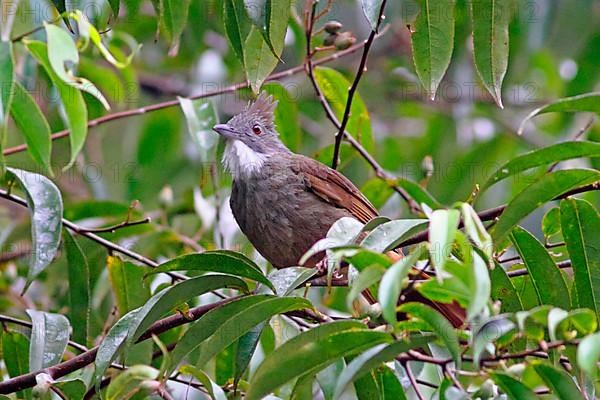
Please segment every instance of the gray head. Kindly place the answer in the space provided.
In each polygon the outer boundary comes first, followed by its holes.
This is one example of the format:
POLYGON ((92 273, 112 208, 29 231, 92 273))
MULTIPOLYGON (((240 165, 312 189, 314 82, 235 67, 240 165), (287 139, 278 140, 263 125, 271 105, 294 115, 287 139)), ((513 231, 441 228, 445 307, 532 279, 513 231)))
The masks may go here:
POLYGON ((279 152, 287 152, 289 151, 280 140, 274 124, 274 118, 273 114, 278 102, 273 100, 272 96, 266 94, 266 92, 262 92, 256 101, 248 104, 245 110, 231 118, 226 124, 217 124, 212 128, 229 142, 236 141, 240 141, 256 153, 267 155, 273 154, 279 152))

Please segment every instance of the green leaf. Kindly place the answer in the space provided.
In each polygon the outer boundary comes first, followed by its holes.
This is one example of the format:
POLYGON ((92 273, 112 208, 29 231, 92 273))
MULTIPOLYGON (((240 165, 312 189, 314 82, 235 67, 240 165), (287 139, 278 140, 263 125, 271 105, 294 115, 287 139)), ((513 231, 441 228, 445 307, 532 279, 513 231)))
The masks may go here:
POLYGON ((75 44, 71 36, 64 30, 52 24, 45 24, 45 28, 47 39, 47 53, 49 63, 57 77, 67 84, 80 90, 88 93, 100 101, 103 106, 109 111, 110 107, 106 99, 94 84, 88 80, 80 77, 75 76, 70 68, 71 65, 76 67, 79 62, 79 53, 75 44))
POLYGON ((528 271, 541 304, 552 305, 567 310, 571 308, 568 288, 561 272, 548 252, 545 248, 531 233, 520 227, 515 227, 512 232, 511 239, 517 251, 521 257, 528 271), (551 286, 547 282, 552 282, 551 286))
MULTIPOLYGON (((352 84, 338 71, 330 68, 318 67, 314 71, 318 83, 336 115, 340 121, 345 110, 348 94, 348 89, 352 84)), ((366 105, 358 93, 355 93, 350 112, 350 117, 347 124, 346 129, 352 136, 360 142, 367 151, 372 152, 374 149, 374 142, 372 132, 370 117, 366 105)))
POLYGON ((370 349, 355 357, 344 369, 338 378, 333 398, 336 399, 340 398, 348 385, 375 368, 379 367, 382 363, 386 363, 394 360, 396 356, 411 349, 419 348, 423 347, 435 339, 435 335, 417 335, 389 344, 380 344, 370 349))
POLYGON ((302 134, 300 126, 298 106, 292 94, 282 85, 278 83, 266 83, 262 89, 274 97, 278 104, 274 111, 274 121, 280 138, 289 149, 296 152, 300 151, 302 143, 302 134))
MULTIPOLYGON (((559 143, 543 148, 534 150, 516 157, 507 162, 495 171, 485 183, 481 186, 480 193, 484 191, 491 186, 509 177, 536 167, 544 166, 552 163, 576 158, 587 157, 600 157, 600 143, 581 141, 572 141, 568 142, 559 143)), ((519 179, 518 175, 514 181, 519 179)))
POLYGON ((245 282, 238 278, 226 275, 215 274, 191 278, 164 289, 154 295, 140 308, 135 320, 130 326, 128 337, 128 342, 132 343, 139 338, 148 327, 166 313, 187 301, 193 298, 214 290, 222 288, 230 288, 242 291, 247 292, 248 288, 245 282))
POLYGON ((26 311, 31 319, 32 325, 29 358, 29 366, 30 372, 35 372, 52 366, 59 363, 68 344, 70 327, 68 319, 64 316, 60 314, 50 313, 28 309, 26 311))
POLYGON ((261 34, 265 42, 275 57, 279 60, 281 55, 289 18, 291 0, 243 0, 248 16, 254 26, 261 34))
POLYGON ((501 372, 493 372, 491 375, 494 381, 507 396, 512 400, 537 400, 538 396, 531 389, 526 386, 519 380, 505 373, 501 372))
POLYGON ((203 365, 223 349, 262 322, 267 321, 274 315, 300 309, 313 307, 308 300, 298 297, 279 297, 267 295, 254 295, 237 300, 210 311, 192 325, 178 342, 172 354, 174 366, 193 350, 199 347, 199 358, 195 361, 197 365, 203 365))
POLYGON ((178 97, 181 108, 186 118, 188 131, 200 155, 200 162, 214 162, 216 153, 215 149, 218 143, 219 135, 211 129, 218 121, 216 112, 211 101, 203 99, 191 100, 186 98, 178 97))
POLYGON ((495 301, 501 301, 501 312, 515 312, 523 310, 523 304, 519 293, 504 269, 500 265, 496 265, 490 272, 491 284, 491 298, 495 301))
POLYGON ((423 229, 428 225, 428 221, 424 219, 402 219, 400 220, 393 220, 382 224, 378 226, 370 232, 367 235, 361 242, 361 246, 377 252, 385 252, 395 248, 402 242, 411 236, 423 229))
MULTIPOLYGON (((268 44, 264 41, 263 37, 256 27, 252 27, 250 32, 245 41, 245 45, 244 62, 247 80, 250 82, 250 87, 255 94, 259 93, 261 86, 277 65, 279 60, 273 54, 269 48, 268 44)), ((283 50, 283 41, 280 46, 283 50)))
POLYGON ((314 374, 340 358, 359 353, 378 344, 391 342, 392 338, 389 334, 365 329, 360 324, 344 325, 339 322, 322 325, 318 327, 302 333, 282 345, 269 355, 257 369, 250 382, 246 400, 260 399, 285 383, 295 378, 314 374))
POLYGON ((401 304, 397 311, 403 312, 425 322, 431 329, 442 341, 451 355, 458 368, 460 368, 461 358, 461 353, 458 336, 456 331, 448 320, 441 314, 430 307, 420 303, 412 302, 401 304))
POLYGON ((376 264, 368 267, 361 271, 358 277, 352 282, 350 290, 346 298, 346 302, 348 309, 352 309, 352 304, 361 294, 365 290, 379 282, 380 282, 383 276, 386 271, 386 269, 380 265, 376 264))
POLYGON ((499 219, 492 233, 493 242, 497 245, 500 243, 515 225, 519 223, 522 219, 543 204, 573 189, 587 185, 600 180, 600 173, 594 170, 578 169, 572 169, 570 170, 560 170, 544 175, 533 183, 527 187, 511 200, 499 219))
POLYGON ((482 0, 471 2, 471 13, 473 20, 473 35, 474 59, 477 72, 485 87, 492 96, 499 107, 503 108, 501 93, 502 82, 507 71, 509 52, 509 34, 508 30, 511 17, 511 2, 504 0, 482 0))
POLYGON ((473 350, 473 361, 476 367, 479 368, 482 354, 487 349, 489 345, 494 345, 499 338, 511 331, 515 330, 516 324, 504 316, 496 316, 487 321, 483 326, 474 333, 472 346, 473 350))
POLYGON ((112 379, 106 391, 106 400, 125 400, 131 398, 135 395, 147 395, 154 391, 154 386, 158 387, 158 382, 155 382, 159 375, 159 371, 149 366, 143 365, 135 365, 120 373, 116 378, 112 379))
MULTIPOLYGON (((1 339, 2 337, 2 357, 9 377, 13 378, 22 375, 26 374, 30 371, 29 366, 29 339, 20 333, 4 330, 2 330, 1 339)), ((27 389, 22 391, 16 392, 18 398, 32 399, 31 389, 27 389)))
POLYGON ((250 29, 248 17, 246 11, 242 2, 238 0, 223 0, 223 9, 222 20, 226 35, 238 59, 244 68, 245 53, 244 42, 249 33, 250 29))
POLYGON ((189 7, 190 7, 191 0, 159 0, 159 10, 160 24, 162 28, 166 33, 170 41, 169 56, 174 56, 178 53, 181 35, 187 23, 189 7))
POLYGON ((596 209, 588 202, 581 199, 569 198, 561 201, 560 208, 562 230, 571 261, 574 274, 575 285, 579 307, 587 307, 594 311, 600 321, 600 218, 596 209))
POLYGON ((69 232, 65 229, 63 235, 68 265, 69 293, 69 317, 72 322, 73 332, 73 341, 83 344, 88 342, 91 297, 90 280, 90 274, 88 262, 79 245, 69 232))
POLYGON ((52 0, 53 5, 55 6, 59 14, 61 14, 66 25, 70 30, 72 30, 67 13, 65 12, 67 11, 66 4, 65 0, 52 0))
POLYGON ((289 296, 297 288, 317 273, 317 268, 293 267, 288 267, 281 269, 277 269, 271 272, 268 278, 275 288, 275 292, 280 296, 289 296))
POLYGON ((461 208, 462 217, 463 219, 465 232, 477 247, 482 250, 487 257, 489 262, 493 260, 493 245, 491 237, 477 214, 470 204, 466 203, 462 203, 461 208))
POLYGON ((214 251, 207 251, 200 253, 189 254, 177 257, 162 264, 150 271, 147 275, 152 275, 163 272, 185 271, 208 272, 215 272, 228 274, 252 280, 263 284, 275 291, 273 284, 264 275, 258 266, 251 260, 242 254, 227 250, 216 250, 214 251))
POLYGON ((454 10, 455 4, 454 0, 419 0, 420 11, 416 18, 415 23, 411 27, 411 44, 416 71, 431 100, 434 100, 438 87, 444 76, 452 56, 454 41, 454 10), (443 15, 440 14, 443 9, 443 15))
POLYGON ((521 123, 518 130, 518 134, 522 134, 526 123, 532 118, 538 115, 553 112, 591 112, 600 113, 600 92, 593 92, 571 97, 560 99, 551 103, 533 110, 521 123))
POLYGON ((382 0, 360 0, 361 4, 364 15, 368 21, 373 31, 376 31, 377 29, 382 2, 382 0))
POLYGON ((4 143, 5 133, 7 125, 9 112, 11 108, 11 104, 13 96, 14 86, 14 60, 11 41, 4 42, 0 40, 0 81, 3 85, 0 95, 0 154, 4 143))
POLYGON ((226 400, 227 396, 221 387, 214 382, 208 375, 201 370, 193 366, 189 365, 185 365, 180 368, 179 372, 186 375, 190 375, 199 381, 208 392, 212 400, 226 400))
POLYGON ((81 92, 63 81, 56 73, 52 67, 48 58, 48 51, 45 43, 37 41, 33 41, 23 40, 32 55, 43 67, 56 87, 65 110, 66 118, 69 131, 69 137, 71 149, 71 154, 69 162, 65 169, 69 168, 75 161, 76 157, 82 149, 87 135, 87 119, 88 115, 86 105, 81 92))
POLYGON ((33 250, 27 277, 27 281, 23 290, 23 294, 32 282, 54 259, 59 247, 62 225, 63 204, 61 195, 54 183, 44 176, 18 169, 8 168, 7 172, 9 177, 16 179, 26 193, 26 198, 31 219, 31 238, 33 250))
POLYGON ((546 239, 546 240, 553 235, 557 234, 561 231, 560 214, 560 207, 554 207, 547 211, 542 220, 542 231, 546 239))
POLYGON ((234 375, 234 386, 236 386, 244 373, 247 369, 259 343, 261 335, 267 322, 262 322, 240 337, 237 344, 237 350, 235 354, 234 375))
POLYGON ((533 364, 533 368, 551 390, 553 394, 557 396, 561 400, 583 400, 584 398, 574 382, 572 377, 568 374, 549 365, 537 362, 533 364))
POLYGON ((110 6, 113 13, 113 15, 115 19, 118 18, 119 14, 120 4, 120 0, 108 0, 110 6))
POLYGON ((491 283, 487 265, 479 253, 473 252, 471 256, 472 258, 472 264, 471 262, 467 281, 470 295, 470 300, 466 311, 468 319, 471 320, 484 311, 491 294, 491 283))
POLYGON ((446 262, 450 256, 460 219, 460 211, 452 209, 446 210, 441 209, 433 211, 430 217, 429 236, 429 250, 432 263, 436 271, 436 278, 441 282, 444 277, 444 267, 446 262))
POLYGON ((143 284, 144 268, 129 262, 124 262, 121 258, 114 256, 109 256, 107 260, 107 265, 108 275, 115 297, 118 310, 121 315, 123 315, 130 311, 143 305, 150 297, 150 290, 148 286, 143 284))
POLYGON ((14 95, 12 99, 10 110, 11 115, 16 125, 24 136, 27 146, 27 150, 32 159, 45 170, 52 172, 50 166, 52 142, 50 137, 51 133, 49 125, 44 115, 35 101, 20 83, 14 81, 13 85, 14 91, 14 95))
POLYGON ((98 347, 98 349, 95 360, 95 366, 94 381, 96 384, 96 388, 99 389, 100 383, 105 371, 115 358, 121 349, 127 337, 130 324, 133 323, 139 309, 134 309, 129 312, 119 319, 111 328, 98 347))
POLYGON ((586 337, 580 342, 577 348, 577 363, 582 370, 592 379, 596 378, 597 364, 600 358, 600 332, 597 332, 586 337))
POLYGON ((405 178, 400 177, 396 177, 390 182, 404 189, 410 196, 414 200, 420 205, 425 204, 433 209, 442 208, 443 206, 439 201, 432 196, 427 190, 417 183, 405 178))
POLYGON ((384 318, 391 324, 395 324, 397 320, 396 313, 398 300, 404 281, 410 270, 416 263, 426 250, 425 246, 420 246, 407 256, 394 263, 385 273, 380 283, 378 294, 378 300, 382 309, 384 318))

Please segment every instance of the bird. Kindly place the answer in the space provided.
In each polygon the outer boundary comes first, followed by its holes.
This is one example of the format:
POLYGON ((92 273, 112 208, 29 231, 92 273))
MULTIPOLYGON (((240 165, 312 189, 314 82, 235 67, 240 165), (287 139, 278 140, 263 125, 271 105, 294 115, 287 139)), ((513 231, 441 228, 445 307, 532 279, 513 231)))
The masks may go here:
MULTIPOLYGON (((226 140, 222 160, 224 167, 232 176, 230 204, 233 215, 241 230, 259 253, 277 269, 297 266, 300 259, 318 240, 325 238, 332 225, 343 217, 352 217, 364 224, 379 215, 378 211, 351 181, 339 172, 309 157, 292 152, 280 139, 274 120, 274 112, 278 102, 263 91, 254 102, 250 102, 244 110, 230 119, 227 123, 214 125, 213 129, 226 140)), ((436 304, 436 308, 456 325, 460 324, 462 315, 457 315, 457 310, 445 310, 453 304, 436 304)), ((321 253, 310 258, 304 265, 308 267, 317 267, 325 255, 321 253)), ((397 259, 402 256, 397 253, 392 257, 397 259)))

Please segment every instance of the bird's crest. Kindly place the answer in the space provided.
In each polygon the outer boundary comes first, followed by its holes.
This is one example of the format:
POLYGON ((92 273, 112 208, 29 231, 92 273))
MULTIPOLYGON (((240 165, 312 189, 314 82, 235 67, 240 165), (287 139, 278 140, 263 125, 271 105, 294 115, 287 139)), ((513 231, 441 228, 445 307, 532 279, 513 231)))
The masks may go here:
POLYGON ((268 129, 274 128, 274 114, 273 114, 278 102, 270 95, 263 91, 255 101, 249 103, 244 112, 246 118, 249 118, 253 120, 259 120, 268 129))

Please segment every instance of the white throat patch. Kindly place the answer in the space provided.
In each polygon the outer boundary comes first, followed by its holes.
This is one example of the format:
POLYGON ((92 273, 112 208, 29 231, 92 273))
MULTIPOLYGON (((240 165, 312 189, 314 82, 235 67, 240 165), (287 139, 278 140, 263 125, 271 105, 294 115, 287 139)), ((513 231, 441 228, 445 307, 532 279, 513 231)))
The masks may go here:
POLYGON ((222 160, 225 167, 232 175, 234 179, 235 179, 241 176, 248 176, 259 171, 267 158, 266 155, 256 152, 241 141, 229 139, 226 144, 222 160))

